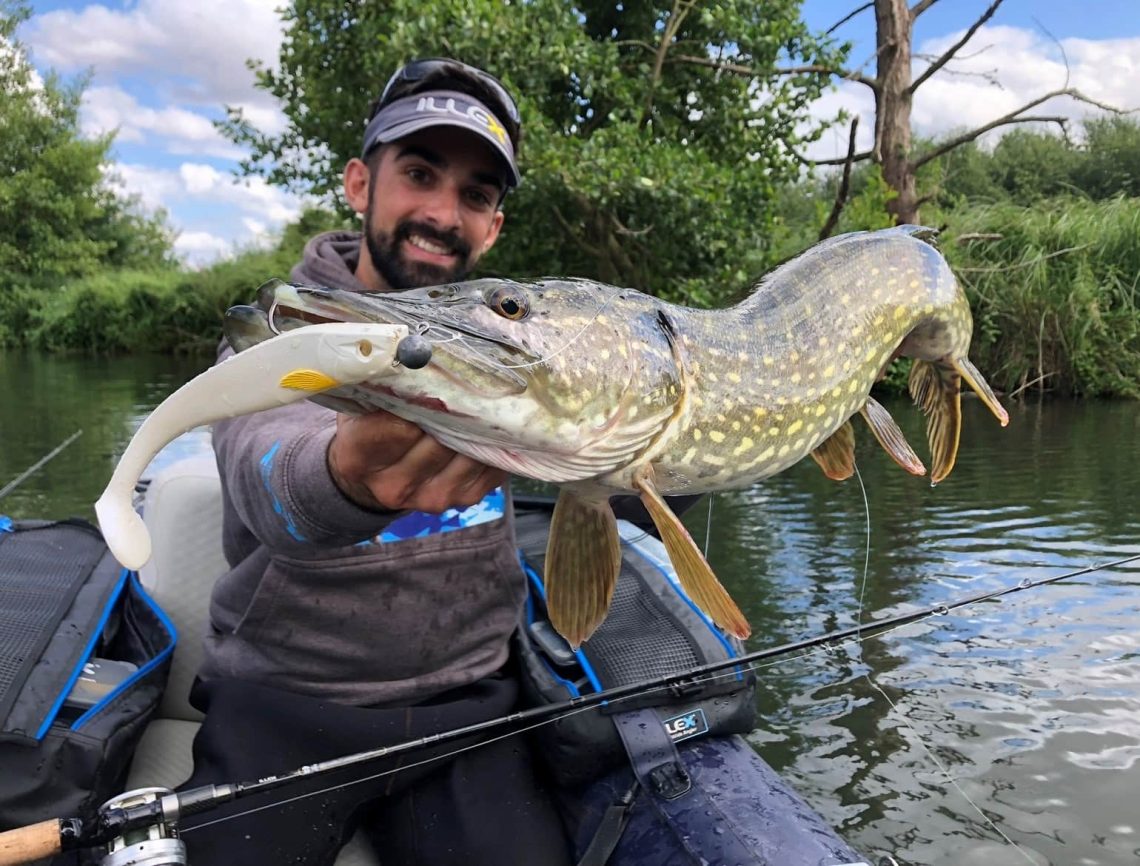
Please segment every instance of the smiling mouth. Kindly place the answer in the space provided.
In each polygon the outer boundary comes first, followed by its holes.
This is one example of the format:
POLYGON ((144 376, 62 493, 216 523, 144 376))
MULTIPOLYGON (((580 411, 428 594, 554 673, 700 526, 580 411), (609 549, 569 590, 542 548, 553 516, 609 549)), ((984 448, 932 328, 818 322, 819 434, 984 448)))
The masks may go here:
POLYGON ((456 257, 456 251, 446 245, 430 240, 419 235, 412 234, 407 238, 407 242, 413 247, 420 251, 434 256, 447 257, 456 257))

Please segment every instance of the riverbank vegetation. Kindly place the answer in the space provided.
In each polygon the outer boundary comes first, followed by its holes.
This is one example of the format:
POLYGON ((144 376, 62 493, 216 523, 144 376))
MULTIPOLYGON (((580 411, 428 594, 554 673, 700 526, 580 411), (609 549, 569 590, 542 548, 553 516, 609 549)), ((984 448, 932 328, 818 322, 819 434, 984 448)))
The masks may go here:
MULTIPOLYGON (((823 82, 778 71, 782 46, 795 45, 804 67, 841 64, 844 50, 804 30, 795 1, 786 0, 757 15, 747 4, 684 20, 685 37, 694 44, 750 43, 755 62, 768 69, 771 99, 757 106, 747 77, 714 74, 693 60, 661 67, 583 29, 579 20, 544 17, 502 28, 504 38, 550 46, 518 82, 529 126, 521 155, 528 181, 508 201, 503 239, 482 264, 482 274, 573 274, 631 286, 689 305, 718 306, 740 296, 751 280, 817 241, 837 198, 838 173, 806 174, 786 145, 805 144, 820 131, 797 126, 823 82), (566 95, 558 86, 569 67, 579 71, 575 105, 591 105, 586 124, 567 114, 566 95)), ((976 318, 973 358, 994 386, 1007 393, 1140 397, 1140 124, 1114 116, 1088 123, 1070 139, 1043 131, 1012 131, 990 149, 969 143, 921 166, 922 222, 942 228, 941 245, 970 295, 976 318)), ((0 16, 0 36, 17 48, 0 57, 0 122, 9 145, 0 163, 0 346, 85 352, 213 351, 224 309, 249 300, 266 278, 286 278, 307 237, 321 229, 354 225, 342 211, 310 210, 269 248, 245 250, 208 268, 190 269, 177 262, 166 218, 122 197, 100 168, 110 160, 112 139, 84 140, 76 120, 83 82, 35 81, 12 36, 18 16, 0 16)), ((332 193, 341 161, 356 152, 359 134, 345 122, 380 75, 371 65, 351 72, 309 61, 328 54, 327 35, 379 44, 393 57, 410 56, 439 23, 410 0, 402 0, 346 33, 334 18, 342 4, 313 2, 334 17, 310 21, 311 33, 296 33, 278 71, 261 70, 262 85, 281 99, 294 126, 280 139, 267 138, 233 115, 227 133, 254 153, 250 164, 274 183, 313 193, 332 193), (294 132, 306 141, 329 141, 331 156, 322 161, 286 159, 294 132), (301 92, 320 96, 316 112, 301 101, 301 92)), ((876 164, 855 168, 835 232, 889 226, 892 192, 876 164)), ((453 53, 494 67, 474 26, 453 53)), ((624 46, 654 42, 651 20, 645 33, 626 32, 624 46)), ((374 56, 345 45, 338 57, 374 56)), ((596 17, 610 6, 586 3, 582 8, 596 17)), ((495 3, 485 7, 509 15, 514 6, 495 3)))

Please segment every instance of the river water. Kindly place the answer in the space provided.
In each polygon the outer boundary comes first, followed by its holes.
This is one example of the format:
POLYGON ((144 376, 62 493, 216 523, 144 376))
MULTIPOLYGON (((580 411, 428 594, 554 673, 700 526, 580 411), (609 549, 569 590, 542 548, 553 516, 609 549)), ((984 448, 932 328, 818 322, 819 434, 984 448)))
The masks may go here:
MULTIPOLYGON (((759 670, 762 724, 750 737, 755 746, 849 842, 870 855, 891 854, 906 864, 981 866, 1032 863, 1060 866, 1113 866, 1140 862, 1140 562, 927 617, 878 637, 774 661, 759 670)), ((715 496, 710 517, 702 502, 685 517, 700 545, 707 542, 709 561, 752 621, 754 650, 1140 553, 1140 403, 1013 403, 1009 428, 1001 429, 976 401, 967 399, 959 464, 937 489, 897 468, 858 423, 858 477, 838 485, 825 479, 810 459, 748 490, 715 496)), ((129 437, 150 408, 204 365, 204 360, 149 357, 92 360, 0 352, 0 488, 80 428, 84 434, 0 500, 0 512, 17 518, 93 516, 92 507, 129 437)), ((887 404, 919 454, 925 454, 921 415, 905 401, 887 404)))

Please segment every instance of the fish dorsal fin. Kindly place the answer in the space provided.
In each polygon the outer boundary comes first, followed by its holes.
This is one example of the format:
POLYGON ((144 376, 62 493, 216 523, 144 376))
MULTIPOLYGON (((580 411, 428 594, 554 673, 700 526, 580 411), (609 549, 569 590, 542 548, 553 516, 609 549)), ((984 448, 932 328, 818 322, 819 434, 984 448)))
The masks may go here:
POLYGON ((604 619, 610 605, 621 562, 620 541, 615 518, 607 498, 597 500, 584 498, 563 487, 555 505, 549 533, 544 570, 547 608, 551 624, 576 649, 592 634, 604 619))
POLYGON ((854 432, 850 421, 845 421, 839 428, 812 451, 811 455, 829 479, 840 481, 850 478, 854 472, 854 432))
POLYGON ((886 409, 870 396, 860 411, 878 442, 892 459, 905 470, 914 475, 925 475, 926 469, 923 463, 906 440, 904 435, 886 409))
POLYGON ((751 629, 743 614, 716 577, 685 527, 658 492, 652 479, 650 467, 646 467, 634 478, 634 485, 640 492, 640 497, 653 520, 683 588, 688 596, 719 626, 742 641, 749 636, 751 629))
POLYGON ((931 453, 932 464, 930 477, 933 484, 938 483, 948 476, 954 466, 959 445, 961 422, 960 397, 960 377, 955 368, 917 359, 912 367, 908 383, 911 396, 927 416, 927 435, 931 453))

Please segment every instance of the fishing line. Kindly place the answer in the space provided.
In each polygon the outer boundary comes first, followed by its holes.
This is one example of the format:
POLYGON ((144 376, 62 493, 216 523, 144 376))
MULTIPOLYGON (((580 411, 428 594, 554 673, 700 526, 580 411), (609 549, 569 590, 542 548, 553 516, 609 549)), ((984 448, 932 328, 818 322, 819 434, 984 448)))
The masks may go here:
MULTIPOLYGON (((965 791, 917 730, 888 694, 871 676, 871 666, 867 663, 867 673, 863 674, 866 681, 887 703, 909 731, 947 781, 994 832, 1031 864, 1036 864, 1035 860, 1001 829, 965 791)), ((857 622, 862 627, 864 605, 864 598, 869 578, 869 563, 871 547, 871 527, 869 501, 863 480, 856 462, 855 471, 862 495, 865 512, 865 553, 864 566, 858 603, 857 622)))
POLYGON ((180 835, 269 809, 290 804, 312 797, 331 793, 397 773, 418 768, 439 761, 452 758, 477 748, 507 739, 514 736, 527 733, 553 721, 571 717, 578 714, 596 709, 595 705, 571 710, 554 720, 545 720, 460 747, 442 755, 427 758, 360 778, 259 806, 186 828, 180 828, 180 835))
POLYGON ((704 556, 707 563, 709 548, 711 537, 711 523, 714 493, 709 493, 708 500, 706 530, 704 549, 704 556))
POLYGON ((0 498, 5 496, 21 484, 25 480, 68 446, 83 433, 83 429, 78 429, 73 434, 5 485, 0 491, 0 498))

